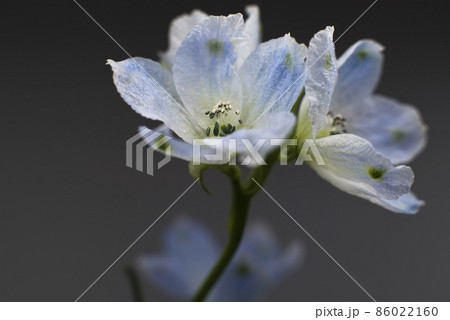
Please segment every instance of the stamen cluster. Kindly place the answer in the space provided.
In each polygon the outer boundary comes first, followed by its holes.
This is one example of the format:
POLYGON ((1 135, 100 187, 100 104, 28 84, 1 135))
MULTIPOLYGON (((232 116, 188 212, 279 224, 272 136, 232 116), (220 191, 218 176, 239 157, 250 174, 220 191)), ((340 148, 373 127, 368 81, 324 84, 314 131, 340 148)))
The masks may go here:
MULTIPOLYGON (((229 101, 225 102, 219 101, 212 109, 205 112, 205 116, 206 114, 211 119, 218 118, 213 127, 207 127, 205 132, 206 136, 210 136, 212 132, 213 136, 224 136, 233 133, 236 129, 236 125, 234 125, 229 121, 226 125, 224 119, 220 122, 224 123, 221 125, 218 120, 222 117, 227 117, 229 113, 233 108, 229 101)), ((236 109, 234 113, 238 116, 240 115, 240 110, 236 109)), ((242 124, 242 120, 238 119, 239 124, 242 124)))

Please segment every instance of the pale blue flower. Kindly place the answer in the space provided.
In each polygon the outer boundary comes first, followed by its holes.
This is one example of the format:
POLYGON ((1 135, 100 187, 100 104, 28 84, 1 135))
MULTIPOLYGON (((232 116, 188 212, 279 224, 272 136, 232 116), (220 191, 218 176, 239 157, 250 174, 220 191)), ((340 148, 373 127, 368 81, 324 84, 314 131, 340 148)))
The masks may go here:
POLYGON ((359 41, 352 46, 337 60, 334 53, 333 36, 334 28, 328 27, 324 31, 319 31, 311 41, 308 49, 307 66, 308 71, 305 86, 306 98, 302 101, 297 132, 301 139, 313 138, 324 161, 324 166, 312 165, 319 175, 340 189, 349 193, 369 200, 395 212, 416 213, 424 201, 419 200, 409 191, 414 179, 413 171, 408 167, 392 165, 411 161, 426 145, 426 128, 417 109, 389 98, 373 94, 381 74, 383 58, 383 47, 374 41, 368 40, 359 41))
MULTIPOLYGON (((299 268, 304 256, 304 249, 297 241, 292 242, 284 250, 268 227, 261 223, 249 226, 246 231, 240 246, 235 256, 208 296, 208 301, 255 301, 281 281, 286 278, 289 273, 299 268)), ((165 232, 163 240, 163 251, 158 254, 143 255, 137 259, 138 270, 151 284, 179 299, 188 299, 192 297, 219 257, 220 250, 215 239, 208 229, 201 224, 185 218, 177 221, 165 232)))
MULTIPOLYGON (((179 40, 185 35, 172 31, 178 35, 163 57, 167 65, 176 50, 172 71, 149 59, 139 58, 129 59, 119 62, 108 60, 114 73, 114 81, 119 92, 125 101, 137 112, 147 118, 161 121, 165 124, 157 129, 173 138, 168 143, 172 150, 172 155, 188 160, 192 160, 192 139, 201 139, 205 145, 215 144, 212 140, 221 139, 225 142, 230 139, 237 139, 237 152, 245 152, 246 148, 240 141, 247 138, 253 145, 261 138, 283 138, 288 135, 295 123, 295 116, 289 112, 302 90, 304 80, 297 81, 299 86, 283 93, 305 70, 306 46, 299 44, 289 35, 260 44, 254 49, 259 40, 259 34, 255 34, 255 24, 250 16, 246 25, 241 14, 205 17, 199 11, 194 13, 175 24, 186 24, 190 26, 200 20, 187 34, 183 41, 179 40), (173 136, 170 131, 174 132, 182 141, 173 136)), ((270 148, 268 140, 260 151, 262 156, 268 152, 270 148)))

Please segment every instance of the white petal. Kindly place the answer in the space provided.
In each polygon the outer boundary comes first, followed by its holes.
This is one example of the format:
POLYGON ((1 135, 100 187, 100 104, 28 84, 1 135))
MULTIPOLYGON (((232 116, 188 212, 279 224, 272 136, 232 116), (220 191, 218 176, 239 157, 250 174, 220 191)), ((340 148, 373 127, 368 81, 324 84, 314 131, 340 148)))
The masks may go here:
POLYGON ((241 88, 239 78, 233 67, 236 60, 236 53, 235 42, 242 38, 244 30, 244 22, 241 14, 224 17, 211 16, 194 27, 182 43, 177 52, 173 69, 173 74, 176 88, 185 106, 192 114, 197 116, 196 120, 203 124, 205 128, 209 125, 209 118, 205 115, 205 111, 210 110, 220 101, 229 101, 234 107, 239 108, 241 104, 241 88))
POLYGON ((379 44, 371 40, 362 40, 351 46, 338 60, 338 78, 332 98, 332 105, 333 111, 340 112, 340 108, 352 103, 357 102, 363 99, 373 92, 380 78, 382 69, 383 60, 383 56, 382 52, 384 48, 379 44))
POLYGON ((379 205, 391 211, 399 213, 414 214, 418 212, 421 206, 425 205, 424 201, 420 200, 411 192, 406 194, 399 197, 398 199, 392 200, 369 199, 374 203, 379 205))
POLYGON ((424 124, 418 110, 412 106, 400 103, 392 99, 381 96, 372 96, 357 104, 352 105, 345 108, 344 115, 347 120, 349 131, 370 141, 378 152, 389 159, 394 163, 405 163, 411 161, 416 155, 422 151, 426 144, 426 134, 427 128, 424 124))
POLYGON ((245 35, 247 38, 249 40, 237 48, 237 60, 235 66, 238 70, 242 64, 245 60, 257 47, 261 42, 262 37, 261 30, 260 12, 258 5, 251 5, 246 7, 246 12, 248 16, 245 22, 245 35))
POLYGON ((207 14, 199 10, 195 9, 189 14, 183 14, 175 18, 171 23, 169 30, 169 43, 168 50, 159 54, 163 64, 170 70, 172 68, 174 61, 176 52, 184 39, 185 39, 188 33, 195 25, 204 20, 209 16, 207 14))
POLYGON ((132 58, 117 62, 108 59, 108 63, 114 72, 113 79, 118 91, 124 100, 138 113, 147 118, 155 120, 159 120, 163 122, 183 139, 189 141, 194 137, 203 135, 204 131, 187 112, 182 106, 178 95, 175 89, 171 73, 165 68, 158 63, 149 59, 139 58, 132 58))
POLYGON ((319 152, 326 165, 319 165, 315 162, 310 163, 320 176, 331 183, 338 188, 346 192, 373 201, 371 202, 379 201, 394 200, 409 192, 414 179, 414 175, 410 167, 404 166, 398 166, 394 167, 389 160, 378 154, 370 143, 366 140, 357 136, 349 134, 341 134, 318 139, 315 141, 319 152))
POLYGON ((252 124, 262 115, 266 113, 286 111, 290 111, 302 90, 305 78, 304 74, 305 68, 306 47, 302 44, 298 44, 291 36, 287 35, 283 37, 260 44, 256 50, 248 57, 238 72, 242 82, 243 94, 244 96, 243 101, 242 118, 245 124, 252 124))
POLYGON ((328 27, 324 30, 318 32, 310 42, 308 49, 308 55, 306 65, 307 75, 305 85, 305 94, 308 99, 310 104, 309 111, 309 116, 311 121, 313 138, 317 133, 325 122, 327 114, 330 108, 331 99, 337 78, 337 70, 336 59, 333 41, 333 37, 334 27, 328 27))

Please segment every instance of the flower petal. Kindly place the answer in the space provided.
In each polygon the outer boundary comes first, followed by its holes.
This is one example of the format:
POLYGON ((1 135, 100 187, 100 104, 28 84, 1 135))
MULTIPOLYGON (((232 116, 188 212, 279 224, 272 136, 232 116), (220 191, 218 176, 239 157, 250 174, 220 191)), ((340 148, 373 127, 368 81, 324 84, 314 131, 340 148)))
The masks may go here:
POLYGON ((421 206, 425 205, 424 201, 420 200, 411 192, 401 196, 395 200, 391 200, 369 199, 374 203, 379 205, 391 211, 399 213, 414 214, 418 212, 421 206))
POLYGON ((138 268, 146 277, 149 281, 164 290, 181 298, 190 298, 198 288, 214 264, 219 255, 219 250, 215 241, 209 230, 199 223, 184 218, 177 221, 168 228, 164 235, 164 241, 163 254, 159 255, 145 255, 140 257, 137 262, 138 268))
POLYGON ((426 144, 426 134, 427 128, 424 124, 418 110, 412 106, 400 103, 392 99, 385 97, 376 95, 366 99, 360 103, 348 106, 343 113, 347 120, 349 131, 370 141, 378 152, 382 155, 388 158, 394 163, 405 163, 411 161, 416 155, 422 151, 426 144))
POLYGON ((300 94, 302 90, 305 78, 304 74, 305 68, 306 47, 302 44, 298 44, 289 34, 285 36, 262 43, 258 47, 245 61, 239 71, 239 75, 242 81, 243 95, 243 99, 242 118, 244 123, 253 124, 260 117, 266 113, 286 111, 290 110, 300 94))
POLYGON ((195 121, 182 106, 178 95, 175 89, 171 73, 165 68, 158 63, 151 60, 142 58, 132 58, 117 62, 108 59, 108 63, 111 67, 113 71, 113 79, 118 91, 124 100, 138 113, 147 118, 155 120, 159 120, 163 122, 183 139, 189 141, 194 137, 203 135, 203 131, 195 121))
POLYGON ((172 295, 178 298, 187 298, 191 295, 193 291, 191 286, 183 275, 179 273, 179 264, 176 262, 164 256, 146 255, 141 255, 136 261, 136 266, 139 272, 147 282, 148 282, 171 295, 172 295))
POLYGON ((326 119, 330 106, 331 99, 337 79, 337 66, 333 40, 334 27, 327 27, 326 29, 316 33, 314 37, 310 42, 308 49, 308 55, 306 63, 307 74, 305 84, 305 94, 308 99, 310 104, 309 109, 309 116, 311 120, 313 138, 317 133, 320 130, 326 119))
POLYGON ((192 144, 186 142, 176 137, 168 127, 162 124, 153 130, 149 129, 145 126, 140 126, 139 129, 142 138, 146 140, 147 144, 155 150, 164 154, 168 153, 167 147, 170 147, 170 156, 178 158, 187 161, 192 161, 193 157, 193 153, 192 144), (164 144, 165 147, 163 149, 156 144, 162 137, 157 139, 153 139, 151 133, 154 132, 160 132, 167 141, 164 144))
POLYGON ((267 224, 257 223, 250 226, 246 234, 246 241, 242 243, 239 252, 250 260, 254 262, 253 264, 261 267, 263 274, 270 280, 274 282, 281 280, 280 277, 291 269, 299 265, 303 256, 303 248, 299 242, 295 241, 291 243, 283 250, 283 249, 275 235, 267 224))
POLYGON ((321 177, 328 181, 336 187, 346 192, 378 203, 381 201, 394 200, 409 192, 414 179, 414 175, 410 167, 404 166, 398 166, 394 167, 389 160, 377 153, 373 147, 367 140, 351 134, 340 134, 318 139, 315 141, 319 152, 324 161, 325 165, 320 165, 315 162, 311 162, 312 166, 321 177))
POLYGON ((192 285, 195 290, 201 281, 203 281, 205 276, 216 261, 219 255, 220 251, 214 237, 208 228, 200 223, 186 218, 180 218, 164 233, 164 249, 167 254, 175 260, 180 267, 181 271, 192 285))
POLYGON ((261 30, 260 12, 258 5, 250 5, 245 8, 248 17, 245 22, 245 35, 249 40, 242 45, 237 47, 237 60, 235 66, 238 70, 242 64, 245 60, 257 47, 261 42, 262 37, 261 30))
POLYGON ((334 112, 340 112, 340 108, 352 103, 357 102, 363 99, 373 92, 378 82, 381 75, 383 60, 383 56, 382 52, 384 48, 379 44, 371 40, 362 40, 351 46, 338 60, 338 78, 332 98, 332 107, 334 112))
POLYGON ((241 103, 241 88, 239 78, 233 67, 236 60, 236 42, 243 37, 244 23, 241 13, 224 17, 211 16, 194 27, 182 43, 176 54, 173 72, 176 88, 185 106, 195 118, 207 128, 209 118, 205 116, 205 111, 210 110, 220 101, 229 101, 233 106, 240 107, 241 103))
POLYGON ((176 52, 184 39, 185 39, 188 33, 195 25, 204 20, 209 16, 207 14, 199 10, 195 9, 189 14, 183 14, 175 18, 171 23, 169 30, 169 41, 168 50, 164 52, 160 52, 159 55, 161 59, 163 64, 170 70, 172 68, 174 61, 176 52))

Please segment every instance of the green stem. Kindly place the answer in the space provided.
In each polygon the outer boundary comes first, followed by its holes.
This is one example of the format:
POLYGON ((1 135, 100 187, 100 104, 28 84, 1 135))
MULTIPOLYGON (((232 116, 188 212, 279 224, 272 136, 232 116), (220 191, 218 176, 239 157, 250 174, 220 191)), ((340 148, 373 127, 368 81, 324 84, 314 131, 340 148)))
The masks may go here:
POLYGON ((218 260, 208 276, 192 299, 192 301, 203 301, 214 285, 220 277, 231 260, 239 245, 243 235, 245 227, 252 195, 250 195, 244 191, 239 178, 234 177, 230 177, 232 186, 232 201, 229 216, 229 240, 219 260, 218 260))
POLYGON ((229 233, 229 238, 225 248, 221 256, 211 271, 194 296, 192 301, 203 301, 220 277, 227 266, 230 262, 238 248, 244 232, 246 223, 251 200, 254 195, 261 189, 253 180, 253 179, 262 185, 274 164, 278 158, 278 152, 276 151, 269 155, 266 160, 268 165, 256 167, 249 176, 244 185, 240 182, 240 171, 237 166, 224 166, 216 167, 230 178, 232 189, 231 207, 230 207, 228 227, 229 233))
MULTIPOLYGON (((211 271, 194 296, 192 301, 203 301, 223 273, 233 257, 238 248, 244 232, 251 200, 261 189, 259 185, 263 184, 275 162, 279 159, 279 152, 276 150, 267 156, 266 161, 267 165, 256 167, 250 174, 244 184, 241 183, 240 176, 240 169, 235 165, 229 165, 209 166, 197 168, 190 165, 190 170, 192 175, 201 179, 203 171, 209 167, 214 167, 221 171, 229 177, 232 185, 232 201, 229 216, 229 238, 225 248, 221 256, 211 271)), ((294 104, 291 111, 296 115, 304 95, 304 88, 294 104)), ((296 125, 294 127, 289 137, 295 137, 296 125)), ((210 193, 203 184, 203 180, 200 180, 203 188, 210 193)), ((292 160, 294 156, 290 155, 287 160, 292 160)))

